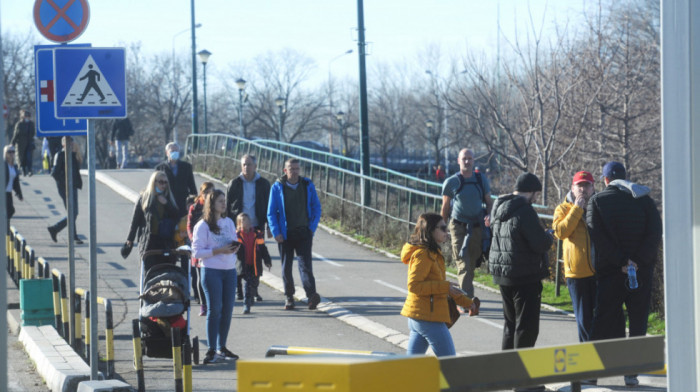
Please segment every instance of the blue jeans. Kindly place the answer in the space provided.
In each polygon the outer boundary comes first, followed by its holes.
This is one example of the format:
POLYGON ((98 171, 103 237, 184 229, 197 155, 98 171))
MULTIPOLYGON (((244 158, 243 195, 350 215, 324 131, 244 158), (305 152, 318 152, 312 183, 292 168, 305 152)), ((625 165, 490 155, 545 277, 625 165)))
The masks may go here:
POLYGON ((207 315, 206 324, 208 345, 210 349, 220 350, 226 346, 226 342, 230 327, 235 299, 237 275, 236 269, 222 270, 203 267, 201 270, 202 275, 201 277, 203 290, 206 298, 207 308, 207 315))
POLYGON ((298 228, 288 232, 287 239, 278 245, 279 252, 281 256, 285 297, 290 298, 294 296, 295 292, 294 282, 292 272, 292 268, 295 252, 297 256, 299 273, 302 281, 302 285, 308 298, 310 298, 317 293, 314 275, 312 265, 312 249, 313 237, 310 230, 306 228, 298 228))
POLYGON ((579 341, 584 342, 589 341, 593 317, 593 312, 595 304, 596 292, 596 281, 594 276, 583 278, 567 278, 567 284, 571 299, 574 313, 577 321, 579 341))
POLYGON ((119 169, 124 169, 128 161, 128 140, 116 140, 117 158, 117 164, 119 169))
POLYGON ((456 355, 454 344, 449 330, 444 322, 435 322, 419 320, 408 318, 408 324, 410 332, 407 353, 409 355, 414 355, 425 354, 429 346, 430 346, 437 357, 456 355))

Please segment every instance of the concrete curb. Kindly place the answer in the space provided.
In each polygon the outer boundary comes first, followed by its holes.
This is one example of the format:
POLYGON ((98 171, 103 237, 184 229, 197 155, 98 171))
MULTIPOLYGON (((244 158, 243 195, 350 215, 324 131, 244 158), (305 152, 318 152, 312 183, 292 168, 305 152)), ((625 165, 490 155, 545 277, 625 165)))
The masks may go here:
POLYGON ((73 349, 57 332, 53 326, 25 326, 20 330, 19 341, 23 343, 25 348, 31 359, 35 362, 38 373, 45 380, 48 387, 54 392, 75 391, 81 382, 90 380, 91 369, 73 349))
POLYGON ((131 392, 135 390, 129 385, 121 381, 117 380, 103 380, 97 381, 93 380, 91 381, 85 381, 80 383, 78 387, 77 392, 131 392))

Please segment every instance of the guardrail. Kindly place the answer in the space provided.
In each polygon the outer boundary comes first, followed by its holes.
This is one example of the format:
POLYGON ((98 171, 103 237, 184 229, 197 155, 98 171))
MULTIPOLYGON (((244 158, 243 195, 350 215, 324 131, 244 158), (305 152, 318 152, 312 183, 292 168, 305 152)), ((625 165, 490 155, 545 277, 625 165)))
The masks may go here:
MULTIPOLYGON (((341 204, 338 218, 343 225, 347 218, 346 207, 351 206, 362 211, 363 232, 366 224, 383 224, 385 229, 389 221, 404 226, 409 234, 419 214, 427 210, 440 211, 442 204, 441 188, 442 184, 417 178, 372 164, 369 177, 360 174, 360 161, 342 156, 291 144, 267 140, 249 140, 232 135, 218 134, 189 135, 185 149, 193 162, 203 167, 204 171, 216 170, 217 165, 230 168, 228 164, 220 164, 219 160, 238 160, 244 154, 251 154, 257 157, 258 171, 270 178, 278 177, 285 160, 292 157, 299 159, 304 168, 303 175, 312 179, 318 191, 327 197, 341 204), (361 204, 361 183, 364 178, 369 185, 371 197, 370 205, 366 207, 361 204), (365 212, 372 213, 380 219, 365 219, 365 212)), ((555 273, 556 295, 559 296, 561 283, 560 266, 563 262, 560 258, 561 241, 557 241, 556 252, 557 267, 555 273)), ((533 205, 539 212, 540 219, 551 222, 554 216, 542 212, 547 206, 533 205)))
MULTIPOLYGON (((69 331, 71 315, 69 314, 68 291, 65 274, 55 268, 51 268, 49 263, 42 257, 37 257, 33 248, 28 245, 26 239, 13 227, 9 228, 6 238, 6 245, 8 261, 8 273, 18 288, 21 279, 31 279, 38 278, 52 279, 54 320, 57 332, 68 342, 70 341, 69 331)), ((89 353, 91 340, 90 332, 89 291, 76 287, 75 294, 75 312, 72 316, 76 330, 75 344, 73 348, 85 358, 88 364, 90 360, 89 353), (84 331, 76 329, 83 325, 82 314, 81 295, 85 300, 85 310, 84 331)), ((110 299, 98 297, 97 303, 104 306, 105 334, 106 368, 105 377, 112 378, 115 374, 115 363, 113 321, 113 312, 110 299)))

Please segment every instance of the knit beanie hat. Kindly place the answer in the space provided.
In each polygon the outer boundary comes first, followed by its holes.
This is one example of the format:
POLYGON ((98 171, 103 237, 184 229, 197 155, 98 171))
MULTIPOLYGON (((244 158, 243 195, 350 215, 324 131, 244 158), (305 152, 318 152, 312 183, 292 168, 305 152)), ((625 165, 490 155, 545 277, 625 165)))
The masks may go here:
POLYGON ((531 173, 526 172, 521 174, 516 181, 515 191, 520 192, 537 192, 542 190, 542 185, 540 181, 537 176, 531 173))

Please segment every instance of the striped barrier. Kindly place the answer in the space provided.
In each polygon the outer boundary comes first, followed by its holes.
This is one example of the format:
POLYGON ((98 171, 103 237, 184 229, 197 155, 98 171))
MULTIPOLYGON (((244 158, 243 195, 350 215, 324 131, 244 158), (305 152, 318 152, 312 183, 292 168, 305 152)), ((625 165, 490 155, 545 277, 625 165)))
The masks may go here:
MULTIPOLYGON (((114 343, 113 320, 113 312, 110 300, 97 296, 97 305, 104 305, 105 335, 106 366, 105 378, 110 379, 114 377, 115 373, 115 360, 114 343)), ((84 357, 89 364, 90 360, 90 351, 92 339, 90 326, 91 322, 90 303, 90 291, 79 288, 76 288, 75 292, 78 297, 83 297, 85 305, 84 329, 81 334, 76 333, 76 343, 81 337, 84 342, 84 347, 75 347, 77 352, 82 352, 84 357), (77 350, 83 348, 85 350, 77 350)), ((76 313, 78 313, 80 308, 80 299, 76 300, 76 313)), ((81 325, 80 320, 80 315, 76 314, 76 326, 81 325)))
POLYGON ((134 319, 132 322, 132 336, 134 355, 134 367, 136 371, 137 375, 137 382, 138 392, 145 392, 145 384, 143 362, 143 352, 140 331, 140 323, 138 319, 134 319))
POLYGON ((183 392, 183 379, 182 356, 182 341, 181 337, 180 328, 171 328, 172 342, 172 348, 173 366, 175 389, 173 389, 177 392, 183 392))
POLYGON ((375 356, 379 357, 396 355, 396 353, 375 351, 352 350, 338 349, 318 348, 308 347, 285 346, 275 345, 269 347, 264 357, 274 357, 278 355, 317 355, 321 354, 338 355, 365 356, 375 356))
POLYGON ((600 341, 578 344, 506 351, 481 355, 440 358, 441 376, 440 391, 491 391, 557 382, 577 381, 658 370, 664 368, 664 338, 660 336, 650 336, 600 341))

